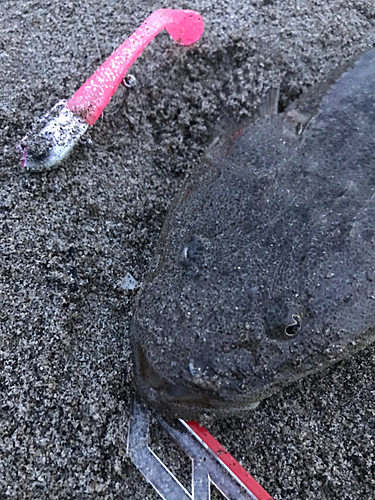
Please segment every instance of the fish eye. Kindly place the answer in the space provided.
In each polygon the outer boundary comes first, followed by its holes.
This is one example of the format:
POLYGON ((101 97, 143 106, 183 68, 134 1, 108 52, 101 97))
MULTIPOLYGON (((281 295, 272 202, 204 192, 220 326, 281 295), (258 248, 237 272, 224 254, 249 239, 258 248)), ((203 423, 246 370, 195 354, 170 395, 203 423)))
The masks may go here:
POLYGON ((191 249, 188 245, 184 247, 183 246, 182 255, 183 259, 187 260, 190 257, 191 253, 191 249))
POLYGON ((300 333, 302 325, 301 315, 298 311, 296 305, 286 298, 282 297, 278 297, 274 299, 272 303, 268 305, 264 311, 264 332, 270 339, 287 341, 295 338, 300 333))
POLYGON ((292 318, 293 322, 285 328, 285 333, 289 339, 290 338, 294 337, 300 332, 301 328, 301 321, 300 317, 296 314, 292 314, 292 318))
POLYGON ((198 239, 194 238, 191 240, 182 247, 181 254, 181 263, 186 266, 189 266, 192 262, 193 261, 198 249, 198 239))

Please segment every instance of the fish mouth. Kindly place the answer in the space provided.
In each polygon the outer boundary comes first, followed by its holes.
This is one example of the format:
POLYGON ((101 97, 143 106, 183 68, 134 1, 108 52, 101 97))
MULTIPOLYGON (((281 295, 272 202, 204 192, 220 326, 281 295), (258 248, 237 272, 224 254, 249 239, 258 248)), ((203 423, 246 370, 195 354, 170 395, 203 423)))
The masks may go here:
POLYGON ((135 385, 137 390, 146 401, 154 408, 163 414, 167 414, 176 418, 195 419, 203 415, 207 415, 211 414, 217 416, 236 413, 241 413, 256 408, 259 404, 261 400, 240 402, 238 406, 232 401, 222 398, 215 391, 200 389, 196 390, 185 387, 183 384, 174 384, 167 381, 160 375, 156 371, 148 360, 140 343, 138 341, 136 353, 134 356, 135 366, 135 385))
POLYGON ((143 382, 141 385, 145 385, 149 387, 152 392, 158 392, 165 399, 173 401, 188 402, 195 402, 200 400, 204 401, 204 396, 200 393, 193 391, 187 389, 181 385, 175 385, 168 382, 159 375, 148 361, 143 349, 140 343, 138 343, 138 361, 136 365, 138 369, 138 374, 143 382))

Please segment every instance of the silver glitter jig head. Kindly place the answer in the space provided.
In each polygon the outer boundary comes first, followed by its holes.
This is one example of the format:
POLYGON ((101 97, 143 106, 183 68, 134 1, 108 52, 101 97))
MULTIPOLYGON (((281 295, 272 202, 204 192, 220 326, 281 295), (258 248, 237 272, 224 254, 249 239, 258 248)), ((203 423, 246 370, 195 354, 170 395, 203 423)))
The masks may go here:
POLYGON ((66 106, 66 101, 60 101, 34 125, 30 131, 20 142, 19 147, 23 154, 23 167, 31 171, 36 171, 48 169, 60 162, 64 159, 88 128, 88 124, 78 116, 72 113, 66 106))

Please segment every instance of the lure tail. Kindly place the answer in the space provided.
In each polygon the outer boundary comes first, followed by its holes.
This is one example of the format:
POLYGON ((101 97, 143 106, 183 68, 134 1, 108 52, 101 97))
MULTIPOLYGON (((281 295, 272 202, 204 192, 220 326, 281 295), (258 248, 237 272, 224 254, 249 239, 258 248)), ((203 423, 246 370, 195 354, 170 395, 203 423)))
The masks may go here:
POLYGON ((130 37, 123 42, 118 48, 74 94, 67 103, 67 108, 91 126, 95 123, 108 103, 131 66, 155 36, 165 28, 176 42, 182 45, 189 45, 197 41, 202 34, 204 25, 202 17, 194 11, 182 10, 159 9, 151 14, 130 37))

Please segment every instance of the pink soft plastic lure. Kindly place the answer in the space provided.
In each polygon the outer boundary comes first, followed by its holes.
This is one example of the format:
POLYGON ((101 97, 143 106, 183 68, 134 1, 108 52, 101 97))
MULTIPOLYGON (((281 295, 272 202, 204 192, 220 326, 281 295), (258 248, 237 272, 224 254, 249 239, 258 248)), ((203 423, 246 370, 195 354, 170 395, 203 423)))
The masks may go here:
POLYGON ((20 148, 23 154, 23 167, 32 170, 40 170, 52 167, 64 159, 89 126, 94 124, 107 105, 133 63, 156 35, 165 29, 176 42, 182 45, 191 45, 201 37, 204 27, 203 19, 197 12, 190 10, 159 9, 152 13, 128 39, 123 42, 112 54, 75 93, 68 101, 60 101, 51 109, 21 141, 20 148))

